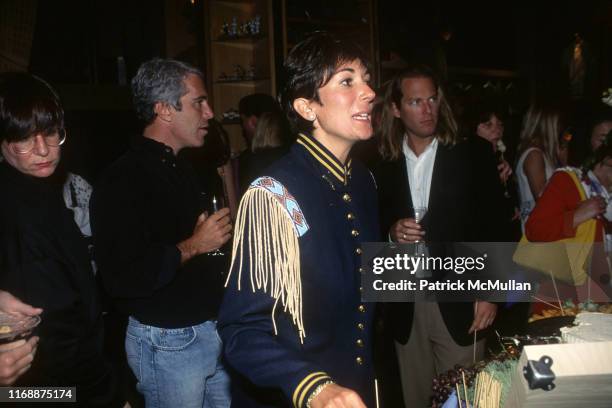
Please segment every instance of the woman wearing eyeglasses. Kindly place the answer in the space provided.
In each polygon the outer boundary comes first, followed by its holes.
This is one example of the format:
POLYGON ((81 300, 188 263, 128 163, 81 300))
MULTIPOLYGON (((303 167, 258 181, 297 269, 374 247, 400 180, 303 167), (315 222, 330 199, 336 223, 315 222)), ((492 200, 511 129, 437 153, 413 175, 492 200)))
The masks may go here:
POLYGON ((3 194, 0 204, 0 288, 8 291, 30 305, 43 309, 42 321, 37 330, 40 338, 37 354, 30 369, 15 385, 28 386, 75 386, 79 406, 95 407, 120 406, 124 403, 118 397, 115 378, 102 353, 102 322, 95 278, 90 261, 88 247, 75 221, 73 212, 66 207, 63 191, 67 173, 60 169, 61 147, 66 139, 63 108, 55 91, 43 80, 25 73, 0 74, 0 145, 3 161, 0 165, 0 188, 3 194))

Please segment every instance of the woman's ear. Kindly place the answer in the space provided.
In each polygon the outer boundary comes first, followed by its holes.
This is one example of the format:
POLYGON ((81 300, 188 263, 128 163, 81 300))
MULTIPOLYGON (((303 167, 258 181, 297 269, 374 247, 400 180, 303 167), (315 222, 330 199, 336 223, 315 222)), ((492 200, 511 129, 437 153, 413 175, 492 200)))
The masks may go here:
POLYGON ((313 122, 316 118, 316 114, 312 108, 308 99, 304 98, 298 98, 293 101, 293 107, 296 112, 305 120, 313 122))

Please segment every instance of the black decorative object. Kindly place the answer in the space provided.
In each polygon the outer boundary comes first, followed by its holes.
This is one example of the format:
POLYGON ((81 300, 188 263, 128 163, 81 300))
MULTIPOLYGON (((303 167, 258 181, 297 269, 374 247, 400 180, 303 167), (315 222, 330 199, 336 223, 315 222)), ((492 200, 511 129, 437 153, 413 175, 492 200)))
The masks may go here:
POLYGON ((546 391, 549 391, 555 388, 555 384, 553 382, 555 379, 555 375, 551 368, 553 361, 549 356, 542 356, 539 361, 529 360, 527 365, 523 369, 523 374, 529 385, 531 390, 540 388, 546 391))

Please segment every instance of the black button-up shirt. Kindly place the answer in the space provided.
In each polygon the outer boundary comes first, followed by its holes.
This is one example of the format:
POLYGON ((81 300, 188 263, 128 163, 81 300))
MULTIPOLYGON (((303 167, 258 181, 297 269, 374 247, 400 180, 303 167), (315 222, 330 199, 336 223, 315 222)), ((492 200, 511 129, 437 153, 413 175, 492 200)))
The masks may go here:
POLYGON ((203 208, 200 192, 192 169, 183 161, 175 157, 171 148, 148 138, 141 137, 133 141, 129 150, 105 172, 92 197, 91 216, 96 258, 106 287, 115 300, 119 309, 145 324, 167 328, 176 328, 198 324, 216 317, 222 293, 222 274, 225 268, 226 258, 200 255, 181 265, 181 255, 176 245, 192 235, 197 219, 203 208))

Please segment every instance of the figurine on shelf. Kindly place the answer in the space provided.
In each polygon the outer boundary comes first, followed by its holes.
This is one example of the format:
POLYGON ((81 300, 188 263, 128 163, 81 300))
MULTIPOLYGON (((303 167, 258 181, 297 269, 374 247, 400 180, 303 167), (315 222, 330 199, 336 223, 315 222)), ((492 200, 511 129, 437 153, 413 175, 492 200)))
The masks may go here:
POLYGON ((235 80, 240 80, 244 79, 245 74, 245 70, 244 69, 241 65, 237 64, 235 64, 234 67, 234 76, 231 78, 235 80))
POLYGON ((261 16, 259 15, 257 15, 254 20, 252 20, 251 30, 251 34, 254 36, 259 36, 261 33, 261 16))
POLYGON ((225 21, 222 25, 221 33, 221 37, 229 36, 229 24, 226 22, 225 21))
POLYGON ((230 27, 229 33, 228 33, 230 37, 236 37, 238 34, 238 27, 237 18, 233 16, 232 21, 230 27))
POLYGON ((236 39, 248 37, 258 37, 261 33, 261 16, 257 15, 255 18, 239 23, 236 17, 232 17, 231 23, 223 22, 220 32, 219 39, 236 39))
POLYGON ((251 19, 246 22, 245 23, 245 35, 250 36, 254 36, 254 31, 253 33, 254 27, 254 20, 251 19))
POLYGON ((244 77, 244 79, 249 80, 254 80, 256 76, 256 72, 255 65, 252 63, 251 63, 248 68, 244 77))
POLYGON ((232 121, 236 120, 240 118, 240 116, 237 109, 233 108, 230 108, 230 109, 223 113, 222 116, 224 121, 232 121))
POLYGON ((249 34, 249 22, 247 21, 240 23, 240 27, 238 30, 238 36, 241 37, 247 37, 249 34))
POLYGON ((228 79, 228 77, 226 73, 225 72, 221 72, 218 78, 218 81, 227 81, 228 79))

